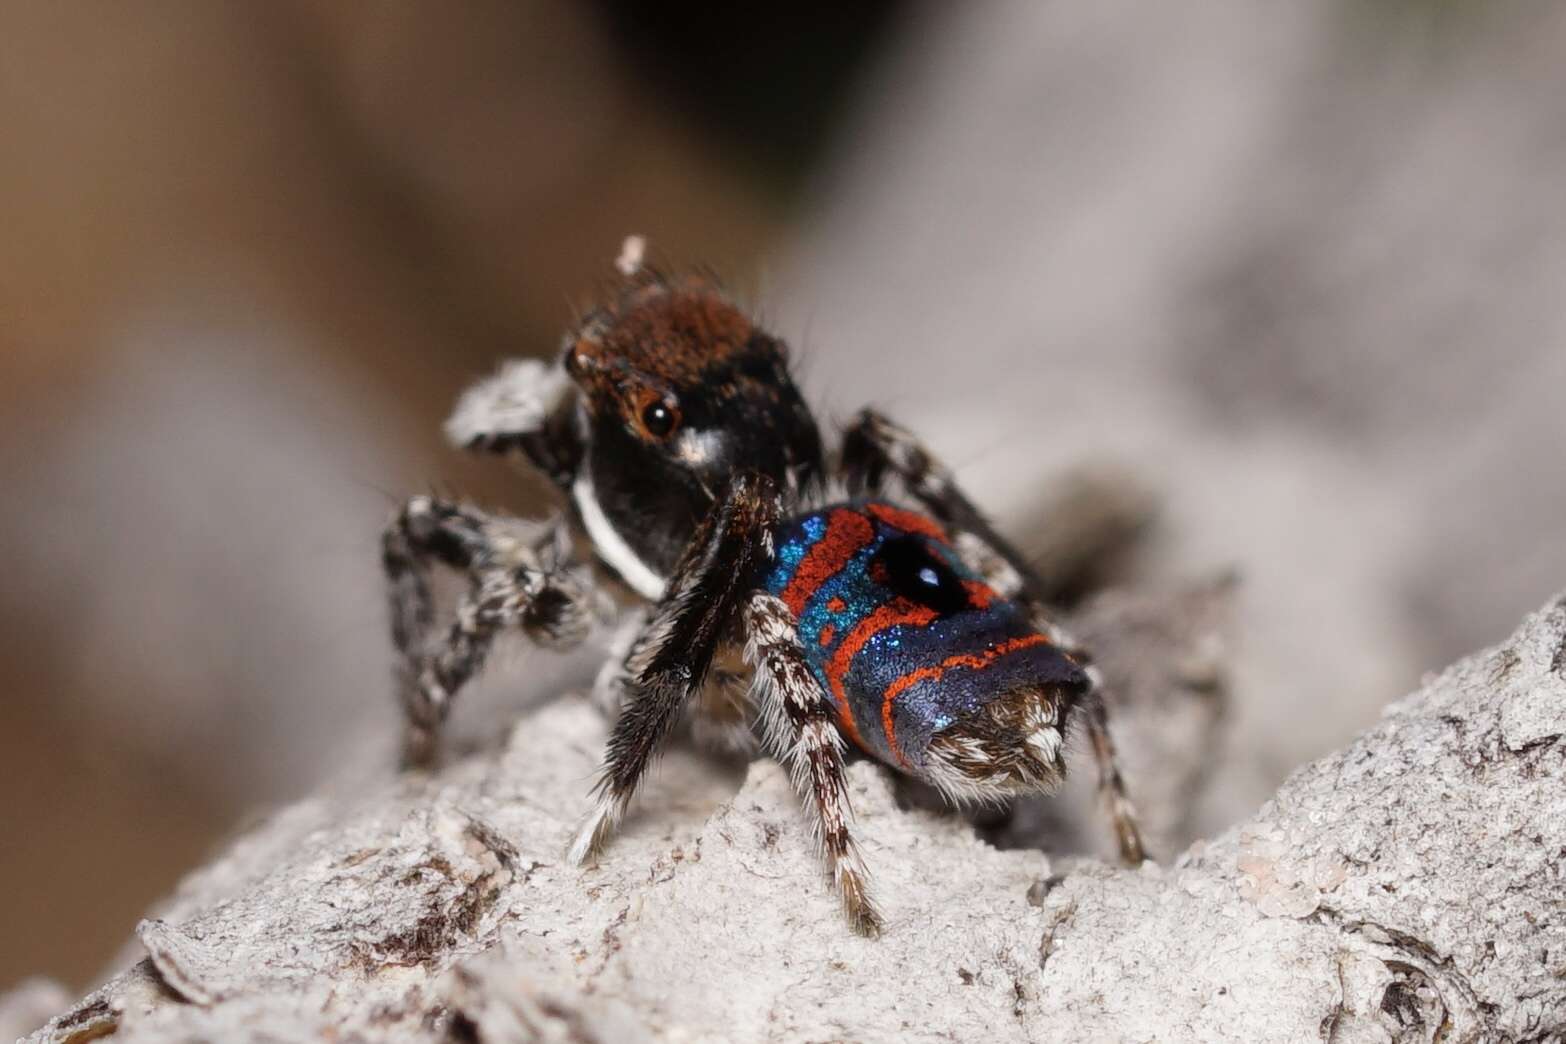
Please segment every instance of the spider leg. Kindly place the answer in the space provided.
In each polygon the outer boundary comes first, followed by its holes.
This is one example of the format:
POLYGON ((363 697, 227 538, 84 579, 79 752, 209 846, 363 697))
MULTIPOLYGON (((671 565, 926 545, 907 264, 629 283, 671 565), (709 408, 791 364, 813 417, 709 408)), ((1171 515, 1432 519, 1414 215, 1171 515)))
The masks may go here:
POLYGON ((1115 833, 1122 861, 1129 866, 1140 866, 1148 857, 1141 835, 1137 813, 1130 799, 1119 768, 1119 761, 1108 727, 1108 716, 1099 682, 1099 671, 1090 667, 1087 672, 1094 685, 1085 705, 1088 732, 1099 771, 1099 791, 1115 833))
POLYGON ((584 570, 572 566, 565 532, 561 523, 499 519, 454 502, 421 496, 410 499, 383 532, 382 561, 387 578, 393 643, 400 658, 397 674, 399 694, 405 711, 404 762, 415 767, 429 765, 437 754, 439 732, 457 692, 482 666, 496 635, 506 628, 518 627, 536 643, 563 649, 584 640, 596 611, 595 596, 584 570), (470 587, 458 602, 455 619, 441 642, 431 644, 434 615, 429 579, 431 564, 437 562, 466 575, 470 587))
POLYGON ((567 854, 571 861, 581 865, 597 853, 619 822, 657 752, 692 697, 703 687, 718 646, 730 632, 744 595, 751 589, 755 574, 771 554, 771 532, 780 510, 773 482, 757 475, 734 478, 721 498, 705 518, 677 564, 664 596, 650 614, 645 630, 633 644, 625 662, 626 672, 635 680, 626 693, 624 707, 610 735, 595 805, 567 854))
POLYGON ((1091 653, 1072 636, 1043 613, 1035 610, 1035 623, 1053 644, 1082 667, 1091 686, 1084 698, 1083 713, 1092 750, 1099 772, 1098 784, 1101 801, 1115 834, 1121 860, 1128 866, 1139 866, 1149 858, 1141 834, 1138 815, 1131 800, 1120 769, 1117 751, 1109 730, 1109 712, 1104 698, 1105 688, 1102 673, 1094 663, 1091 653))
POLYGON ((1038 605, 1048 602, 1044 588, 1021 554, 995 528, 961 490, 950 470, 911 433, 873 409, 865 409, 843 435, 839 467, 853 495, 876 495, 882 491, 889 477, 899 480, 906 492, 934 517, 956 531, 972 534, 1013 567, 1019 592, 1038 605))
POLYGON ((596 709, 610 721, 617 719, 636 678, 628 666, 634 652, 638 651, 638 643, 647 630, 648 611, 636 607, 625 612, 618 623, 608 645, 606 659, 596 675, 591 691, 591 700, 596 709))
POLYGON ((913 434, 872 409, 865 409, 843 436, 840 464, 849 489, 859 495, 880 493, 889 477, 897 479, 913 499, 956 532, 956 548, 970 566, 982 575, 1002 596, 1029 605, 1042 632, 1086 668, 1093 686, 1085 707, 1085 720, 1100 778, 1100 786, 1124 862, 1135 867, 1147 858, 1133 805, 1129 799, 1108 725, 1108 716, 1101 676, 1082 647, 1049 621, 1042 608, 1048 601, 1045 587, 1022 554, 1003 538, 959 488, 951 472, 913 434))
POLYGON ((883 922, 868 892, 866 867, 848 828, 851 815, 845 775, 842 738, 836 727, 834 707, 814 677, 797 638, 794 617, 782 601, 763 591, 752 592, 745 608, 746 658, 755 668, 755 688, 761 703, 767 744, 788 767, 795 788, 815 810, 815 832, 851 926, 862 935, 879 935, 883 922))
MULTIPOLYGON (((733 650, 721 650, 709 672, 707 681, 689 708, 692 737, 698 745, 722 754, 753 756, 759 747, 752 725, 753 709, 750 690, 751 673, 744 664, 733 662, 733 650)), ((637 610, 626 613, 609 645, 608 655, 593 684, 591 696, 594 705, 607 719, 616 720, 638 674, 628 667, 637 638, 645 632, 646 612, 637 610)))
POLYGON ((984 578, 985 582, 1003 598, 1010 600, 1026 599, 1023 577, 1007 559, 973 532, 959 529, 954 536, 955 545, 960 557, 967 566, 984 578))

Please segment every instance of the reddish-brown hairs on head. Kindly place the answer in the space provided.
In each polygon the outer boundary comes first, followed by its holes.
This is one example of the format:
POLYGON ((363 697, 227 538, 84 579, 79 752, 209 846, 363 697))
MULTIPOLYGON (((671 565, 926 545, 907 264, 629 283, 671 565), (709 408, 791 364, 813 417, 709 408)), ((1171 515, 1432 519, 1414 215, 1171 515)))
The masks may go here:
POLYGON ((590 314, 576 332, 568 349, 568 363, 586 377, 629 369, 679 385, 699 380, 708 368, 750 347, 755 328, 750 318, 709 279, 695 275, 673 280, 643 275, 635 279, 613 303, 590 314))
POLYGON ((769 338, 760 337, 752 320, 722 292, 712 279, 695 275, 670 279, 643 268, 630 277, 616 300, 590 314, 567 339, 565 367, 587 394, 587 404, 591 410, 614 409, 636 435, 657 443, 670 438, 683 421, 682 399, 704 387, 712 391, 731 375, 740 356, 758 354, 781 361, 781 348, 769 338))

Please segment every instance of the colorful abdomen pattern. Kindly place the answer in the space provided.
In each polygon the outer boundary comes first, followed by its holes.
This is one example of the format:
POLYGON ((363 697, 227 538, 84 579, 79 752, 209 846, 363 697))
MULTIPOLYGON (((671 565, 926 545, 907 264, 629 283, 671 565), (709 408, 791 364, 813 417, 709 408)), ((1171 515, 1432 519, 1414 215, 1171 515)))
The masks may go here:
POLYGON ((764 581, 768 591, 786 603, 798 622, 798 634, 816 679, 833 700, 841 730, 867 754, 919 775, 931 737, 984 707, 990 700, 1019 689, 1082 684, 1080 669, 1041 634, 1020 606, 1002 597, 964 564, 943 528, 928 517, 878 501, 855 501, 787 520, 776 533, 776 562, 764 581))

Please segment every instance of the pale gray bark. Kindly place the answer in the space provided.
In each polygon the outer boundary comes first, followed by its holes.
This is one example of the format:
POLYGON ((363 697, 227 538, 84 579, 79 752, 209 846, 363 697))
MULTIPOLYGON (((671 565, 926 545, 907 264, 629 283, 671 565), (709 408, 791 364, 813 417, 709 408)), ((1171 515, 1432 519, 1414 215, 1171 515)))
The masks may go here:
MULTIPOLYGON (((113 1031, 115 1040, 447 1040, 1025 1040, 1448 1041, 1564 1039, 1566 1026, 1566 597, 1534 615, 1506 642, 1436 675, 1347 748, 1298 770, 1251 819, 1163 864, 1132 871, 987 845, 956 816, 900 808, 885 770, 861 762, 850 774, 858 827, 890 925, 881 940, 856 939, 844 927, 781 769, 765 760, 733 772, 686 748, 672 750, 633 818, 596 868, 577 870, 562 860, 606 731, 584 699, 567 696, 518 721, 506 740, 429 778, 381 776, 345 795, 316 797, 279 812, 196 873, 137 935, 147 957, 38 1031, 35 1041, 78 1041, 113 1031)), ((1189 655, 1213 637, 1205 623, 1159 653, 1169 670, 1110 661, 1130 691, 1125 737, 1135 767, 1148 765, 1146 684, 1188 691, 1174 700, 1199 700, 1212 671, 1189 655)), ((1166 838, 1179 832, 1166 807, 1183 777, 1169 769, 1144 803, 1166 838)), ((1129 637, 1135 611, 1094 609, 1129 637)), ((1201 762, 1171 745, 1157 756, 1197 773, 1201 762)), ((1215 713, 1180 742, 1206 747, 1215 713)), ((48 989, 36 985, 10 1005, 37 1005, 48 989)))

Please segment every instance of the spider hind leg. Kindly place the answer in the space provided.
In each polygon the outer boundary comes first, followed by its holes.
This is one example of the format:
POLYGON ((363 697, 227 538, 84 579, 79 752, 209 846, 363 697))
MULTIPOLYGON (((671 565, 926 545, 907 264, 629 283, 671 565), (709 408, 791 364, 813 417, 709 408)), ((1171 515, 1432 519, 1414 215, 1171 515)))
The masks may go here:
POLYGON ((1130 801, 1108 725, 1109 714, 1100 677, 1086 653, 1048 620, 1044 612, 1048 590, 1022 554, 1004 539, 960 489, 949 469, 911 433, 874 410, 866 409, 843 435, 840 465, 850 490, 874 495, 882 490, 889 479, 895 479, 907 494, 954 531, 959 552, 1000 594, 1030 606, 1039 628, 1069 655, 1087 668, 1093 685, 1085 709, 1085 722, 1099 774, 1099 787, 1124 863, 1139 866, 1147 857, 1134 807, 1130 801))
POLYGON ((755 669, 755 688, 761 705, 768 747, 787 765, 794 787, 814 811, 814 832, 851 926, 861 935, 879 935, 883 921, 868 891, 868 873, 849 828, 851 814, 846 781, 843 742, 835 724, 835 708, 814 677, 797 637, 794 618, 782 601, 760 590, 752 594, 745 608, 746 657, 755 669))

